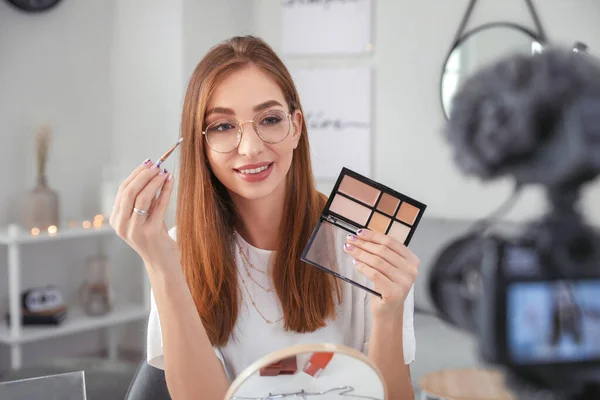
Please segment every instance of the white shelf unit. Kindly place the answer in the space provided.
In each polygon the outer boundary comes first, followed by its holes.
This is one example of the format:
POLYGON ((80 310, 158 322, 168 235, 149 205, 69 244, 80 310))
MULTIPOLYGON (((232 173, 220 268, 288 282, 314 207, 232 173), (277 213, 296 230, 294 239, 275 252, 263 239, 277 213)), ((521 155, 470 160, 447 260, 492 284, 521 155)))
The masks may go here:
POLYGON ((144 304, 119 304, 108 314, 101 316, 86 316, 81 309, 69 307, 67 318, 59 325, 37 326, 22 326, 21 321, 21 247, 37 243, 97 237, 117 236, 110 225, 100 227, 59 229, 55 234, 42 233, 35 236, 16 227, 12 226, 7 229, 0 231, 0 244, 8 247, 8 277, 10 325, 2 318, 0 324, 0 344, 8 345, 11 350, 11 369, 18 369, 22 368, 22 346, 28 343, 87 331, 106 329, 108 357, 112 359, 117 359, 119 325, 147 318, 150 306, 150 286, 147 279, 143 279, 144 285, 144 304), (15 314, 19 318, 11 318, 15 314))

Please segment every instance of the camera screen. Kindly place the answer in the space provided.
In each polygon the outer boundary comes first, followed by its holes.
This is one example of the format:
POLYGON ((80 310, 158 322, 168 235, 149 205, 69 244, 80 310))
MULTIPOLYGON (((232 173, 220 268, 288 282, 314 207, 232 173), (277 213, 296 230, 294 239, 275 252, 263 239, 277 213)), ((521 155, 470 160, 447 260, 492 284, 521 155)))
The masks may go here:
POLYGON ((520 364, 575 362, 600 359, 600 279, 575 281, 520 282, 511 284, 507 292, 507 349, 513 362, 520 364))

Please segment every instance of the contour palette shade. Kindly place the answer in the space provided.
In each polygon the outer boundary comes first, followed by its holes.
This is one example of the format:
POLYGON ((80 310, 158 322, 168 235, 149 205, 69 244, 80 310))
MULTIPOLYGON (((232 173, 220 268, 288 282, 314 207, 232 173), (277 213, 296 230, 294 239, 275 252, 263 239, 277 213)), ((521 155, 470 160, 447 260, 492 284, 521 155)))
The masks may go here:
POLYGON ((340 274, 342 270, 339 265, 342 262, 351 262, 352 259, 338 260, 332 255, 337 253, 332 246, 338 246, 348 233, 355 233, 360 229, 368 229, 392 236, 403 244, 408 245, 425 209, 426 205, 344 167, 322 213, 320 221, 314 231, 308 244, 303 253, 302 260, 312 265, 320 268, 373 293, 377 293, 340 274))
POLYGON ((395 196, 360 181, 349 175, 344 175, 330 205, 329 210, 334 213, 353 221, 357 224, 372 230, 391 235, 401 242, 405 243, 416 220, 423 208, 423 204, 415 205, 406 200, 400 200, 406 196, 395 196))

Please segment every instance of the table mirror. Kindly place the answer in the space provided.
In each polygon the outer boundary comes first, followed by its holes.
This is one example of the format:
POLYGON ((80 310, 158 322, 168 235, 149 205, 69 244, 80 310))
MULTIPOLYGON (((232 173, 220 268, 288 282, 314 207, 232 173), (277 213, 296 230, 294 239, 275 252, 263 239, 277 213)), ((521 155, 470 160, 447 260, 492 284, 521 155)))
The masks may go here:
POLYGON ((310 399, 360 399, 385 400, 387 391, 382 375, 373 362, 361 352, 345 346, 323 343, 321 344, 305 344, 288 347, 264 356, 245 369, 232 383, 225 397, 226 400, 289 399, 295 398, 310 399))

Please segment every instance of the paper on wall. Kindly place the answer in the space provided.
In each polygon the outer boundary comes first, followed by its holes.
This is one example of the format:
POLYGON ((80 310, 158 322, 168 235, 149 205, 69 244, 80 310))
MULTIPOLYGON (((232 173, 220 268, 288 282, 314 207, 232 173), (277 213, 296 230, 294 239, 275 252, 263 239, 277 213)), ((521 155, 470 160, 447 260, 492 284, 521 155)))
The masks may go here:
POLYGON ((281 0, 282 8, 283 51, 287 54, 347 54, 360 53, 372 50, 371 33, 371 22, 372 0, 281 0))
POLYGON ((372 72, 368 67, 342 69, 297 69, 291 71, 299 92, 309 136, 313 169, 316 179, 321 180, 335 180, 344 166, 368 177, 371 172, 371 84, 372 72))

